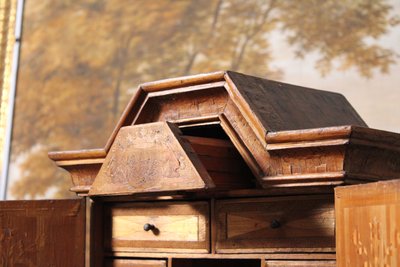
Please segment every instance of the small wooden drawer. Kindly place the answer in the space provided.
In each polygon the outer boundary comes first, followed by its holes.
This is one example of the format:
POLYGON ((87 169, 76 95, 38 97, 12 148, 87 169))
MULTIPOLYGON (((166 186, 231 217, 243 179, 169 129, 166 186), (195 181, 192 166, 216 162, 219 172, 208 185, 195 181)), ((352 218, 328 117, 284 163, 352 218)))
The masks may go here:
POLYGON ((105 262, 104 266, 107 267, 165 267, 167 266, 166 261, 160 260, 145 260, 117 259, 106 259, 105 262))
POLYGON ((229 200, 225 200, 217 201, 216 209, 217 223, 217 230, 216 251, 219 253, 252 253, 275 252, 335 252, 334 221, 334 205, 333 196, 329 195, 323 195, 313 196, 308 196, 283 197, 229 200))
POLYGON ((306 260, 306 261, 301 260, 285 261, 287 260, 282 261, 278 261, 275 260, 271 261, 266 261, 265 267, 336 267, 336 262, 331 260, 325 261, 306 260))
POLYGON ((105 211, 105 245, 107 250, 114 251, 143 252, 170 252, 183 253, 188 252, 207 253, 209 250, 209 206, 208 202, 195 202, 191 203, 185 202, 136 202, 138 203, 115 204, 106 206, 105 211))

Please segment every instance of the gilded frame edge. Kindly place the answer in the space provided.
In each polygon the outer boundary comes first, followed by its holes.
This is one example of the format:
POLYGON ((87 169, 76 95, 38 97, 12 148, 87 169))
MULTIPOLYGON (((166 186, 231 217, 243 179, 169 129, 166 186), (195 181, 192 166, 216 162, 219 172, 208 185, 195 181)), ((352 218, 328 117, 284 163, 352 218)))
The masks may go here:
POLYGON ((0 34, 0 112, 0 174, 1 172, 0 181, 0 199, 5 199, 7 187, 6 175, 4 175, 7 162, 6 157, 8 157, 10 144, 7 137, 9 129, 8 129, 11 125, 10 119, 12 112, 13 100, 12 91, 12 80, 13 72, 14 56, 16 40, 15 30, 17 13, 17 8, 18 0, 0 0, 0 29, 2 34, 0 34))

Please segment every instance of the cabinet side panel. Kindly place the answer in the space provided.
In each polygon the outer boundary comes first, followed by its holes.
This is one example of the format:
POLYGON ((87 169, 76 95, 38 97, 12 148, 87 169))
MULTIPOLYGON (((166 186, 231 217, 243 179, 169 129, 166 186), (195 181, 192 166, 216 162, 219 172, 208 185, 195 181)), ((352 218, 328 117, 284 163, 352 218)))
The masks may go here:
POLYGON ((27 201, 8 201, 0 202, 0 266, 68 266, 83 267, 85 262, 85 204, 84 200, 78 199, 73 200, 27 201))
POLYGON ((337 249, 337 266, 373 266, 380 264, 383 266, 399 266, 400 262, 400 181, 389 181, 362 185, 341 187, 335 190, 336 233, 337 249))

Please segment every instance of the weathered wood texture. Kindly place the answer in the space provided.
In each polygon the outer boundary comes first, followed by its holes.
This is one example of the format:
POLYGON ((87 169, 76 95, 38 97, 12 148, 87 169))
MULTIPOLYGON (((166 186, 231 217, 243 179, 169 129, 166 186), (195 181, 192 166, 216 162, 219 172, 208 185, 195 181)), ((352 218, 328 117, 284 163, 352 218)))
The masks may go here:
MULTIPOLYGON (((235 121, 240 117, 233 106, 227 105, 226 114, 219 117, 222 128, 225 130, 233 145, 231 151, 241 166, 243 173, 237 172, 239 165, 222 160, 219 155, 211 156, 218 161, 213 161, 206 155, 202 155, 204 150, 201 146, 208 147, 212 150, 214 146, 204 139, 204 145, 199 145, 199 138, 192 137, 195 156, 205 167, 209 175, 213 177, 222 189, 247 188, 252 185, 248 183, 249 172, 242 163, 246 164, 251 171, 256 182, 266 188, 280 187, 329 186, 391 179, 400 177, 400 134, 393 133, 360 127, 346 126, 312 129, 276 132, 269 132, 266 136, 266 146, 262 145, 244 121, 235 121), (231 186, 223 183, 228 180, 220 171, 216 172, 215 168, 220 160, 220 170, 229 169, 231 186), (243 177, 236 177, 235 172, 243 177), (230 122, 226 116, 231 117, 230 122), (236 167, 231 169, 228 165, 236 167), (233 129, 239 129, 238 133, 233 129), (239 151, 240 157, 235 151, 239 151), (199 147, 199 152, 195 150, 199 147)), ((57 160, 57 164, 70 172, 74 183, 73 191, 83 194, 87 193, 104 159, 98 158, 82 159, 57 160)), ((215 142, 215 153, 222 153, 217 151, 220 146, 215 142)), ((82 150, 82 154, 87 152, 82 150)))
POLYGON ((260 121, 267 131, 278 131, 302 129, 346 125, 350 125, 367 126, 350 104, 343 96, 337 93, 327 92, 269 80, 234 72, 228 70, 227 75, 239 92, 251 110, 260 121))
POLYGON ((158 202, 140 203, 135 203, 117 204, 106 207, 104 221, 105 219, 104 237, 105 235, 105 246, 108 251, 158 252, 175 252, 184 253, 192 252, 205 253, 209 251, 209 206, 207 202, 158 202), (144 224, 154 225, 154 229, 144 231, 144 224))
POLYGON ((266 147, 270 155, 270 161, 271 167, 268 173, 263 179, 264 187, 281 187, 336 185, 344 183, 345 172, 344 167, 344 162, 346 154, 346 146, 348 145, 351 132, 351 126, 345 126, 341 127, 333 127, 313 129, 285 131, 277 132, 269 132, 266 137, 267 146, 266 147))
MULTIPOLYGON (((194 88, 195 91, 200 85, 200 88, 216 88, 211 84, 213 84, 225 81, 224 76, 226 72, 221 71, 217 72, 183 77, 173 78, 159 81, 151 82, 139 85, 138 89, 129 102, 116 126, 105 147, 107 151, 110 147, 118 132, 120 127, 131 125, 133 121, 137 118, 140 112, 143 108, 143 104, 150 98, 150 94, 178 88, 194 88)), ((222 87, 219 83, 217 86, 222 87)))
POLYGON ((49 152, 48 154, 50 159, 51 159, 60 167, 64 169, 70 173, 73 185, 70 190, 77 193, 79 195, 86 195, 94 181, 107 154, 104 149, 91 149, 87 150, 72 151, 56 152, 49 152))
POLYGON ((275 252, 330 252, 335 251, 334 222, 333 197, 329 195, 323 195, 319 196, 308 196, 265 198, 226 200, 216 202, 217 237, 216 246, 217 253, 252 253, 275 252))
MULTIPOLYGON (((225 115, 220 116, 220 123, 230 139, 213 141, 207 138, 195 137, 186 138, 194 150, 194 159, 199 158, 201 163, 220 189, 248 188, 254 186, 254 181, 265 188, 284 187, 289 188, 309 186, 331 186, 372 181, 386 180, 400 177, 400 135, 393 133, 360 127, 346 126, 312 129, 276 132, 269 132, 266 136, 266 146, 262 145, 244 121, 237 122, 238 114, 232 116, 236 108, 228 109, 228 104, 225 115), (218 142, 231 146, 232 156, 222 156, 221 146, 218 142), (204 155, 206 147, 213 155, 204 155), (226 116, 231 116, 230 122, 237 123, 232 126, 226 116), (241 129, 236 133, 234 128, 241 129), (199 144, 200 140, 205 144, 199 144), (226 176, 227 170, 230 175, 226 176), (237 159, 235 164, 233 158, 237 159)), ((72 190, 81 194, 87 193, 104 159, 100 158, 84 159, 82 155, 79 159, 57 160, 57 164, 70 172, 74 185, 72 190)), ((187 151, 193 151, 189 147, 187 151)), ((82 154, 88 152, 82 150, 82 154)))
POLYGON ((47 266, 68 267, 72 266, 83 267, 85 263, 85 204, 84 200, 78 199, 74 200, 29 201, 10 201, 0 202, 0 266, 47 266))
MULTIPOLYGON (((133 121, 146 111, 146 102, 157 101, 168 95, 175 98, 181 91, 185 92, 199 90, 206 91, 206 94, 213 94, 211 89, 215 89, 222 82, 228 82, 227 90, 231 99, 235 102, 252 127, 260 127, 264 130, 257 129, 258 134, 268 131, 277 131, 345 125, 352 125, 367 126, 343 96, 339 94, 320 91, 302 87, 272 81, 234 72, 228 71, 183 77, 147 83, 140 85, 138 92, 129 103, 115 130, 108 143, 109 148, 120 127, 132 124, 143 123, 143 120, 133 121)), ((215 103, 209 100, 191 102, 190 100, 185 103, 193 103, 195 107, 202 103, 206 104, 198 115, 202 116, 211 110, 215 103)), ((176 119, 181 119, 187 108, 179 112, 175 111, 176 119)), ((174 105, 163 106, 171 112, 174 105)), ((195 113, 188 117, 193 119, 195 113)), ((210 95, 210 99, 214 98, 210 95)))
POLYGON ((336 234, 337 254, 337 263, 339 267, 368 266, 400 266, 400 180, 395 180, 362 185, 339 187, 335 189, 336 234))
POLYGON ((248 122, 231 99, 227 105, 223 114, 220 114, 220 119, 224 129, 250 167, 257 178, 261 178, 269 170, 269 155, 265 148, 265 134, 262 129, 262 137, 257 136, 256 131, 259 131, 259 128, 255 129, 251 127, 248 122))
MULTIPOLYGON (((81 195, 90 195, 95 202, 90 209, 90 238, 86 244, 90 249, 90 264, 94 266, 215 267, 335 266, 335 228, 333 187, 340 185, 400 178, 400 134, 369 129, 345 98, 338 94, 291 85, 228 71, 177 78, 142 84, 132 98, 103 149, 48 153, 51 159, 71 173, 74 191, 81 195)), ((336 189, 337 247, 339 266, 398 266, 400 254, 400 181, 388 183, 336 189)), ((19 260, 21 244, 10 229, 12 220, 3 216, 1 223, 7 222, 0 239, 3 248, 0 252, 14 260, 19 260), (15 244, 6 248, 3 244, 9 240, 15 244)), ((27 216, 34 228, 42 234, 45 228, 40 217, 27 216)), ((76 263, 67 266, 82 266, 76 263)), ((40 241, 41 235, 34 237, 40 241)))
POLYGON ((198 119, 206 117, 215 116, 223 112, 228 99, 228 95, 224 87, 219 84, 219 87, 213 87, 212 84, 207 87, 208 91, 202 87, 184 88, 180 90, 175 90, 171 92, 162 90, 161 95, 153 93, 149 94, 149 97, 136 117, 129 125, 136 125, 146 123, 161 121, 168 121, 176 123, 188 120, 198 119))
POLYGON ((49 158, 55 161, 74 160, 82 160, 103 158, 105 157, 107 153, 104 149, 98 148, 100 149, 85 149, 81 150, 61 151, 49 152, 48 154, 49 158))
POLYGON ((146 124, 121 128, 114 143, 105 160, 89 192, 89 195, 111 195, 178 190, 191 190, 215 187, 209 175, 188 142, 188 141, 181 137, 179 129, 174 125, 164 122, 156 123, 146 124))
POLYGON ((69 161, 57 162, 58 165, 70 173, 73 185, 70 190, 79 194, 85 195, 90 189, 105 159, 91 159, 89 160, 83 160, 69 161))
POLYGON ((360 127, 350 126, 341 126, 315 129, 275 132, 268 133, 266 138, 268 151, 270 155, 270 168, 268 174, 262 180, 265 187, 284 187, 322 185, 338 185, 348 183, 357 183, 371 181, 386 180, 400 177, 400 135, 393 133, 360 127))
POLYGON ((374 181, 394 179, 400 178, 400 134, 360 127, 352 127, 352 131, 350 140, 350 144, 346 152, 346 156, 344 164, 348 179, 354 179, 352 178, 368 181, 374 181))
POLYGON ((165 267, 167 266, 166 261, 160 260, 145 260, 125 259, 106 259, 104 267, 165 267))

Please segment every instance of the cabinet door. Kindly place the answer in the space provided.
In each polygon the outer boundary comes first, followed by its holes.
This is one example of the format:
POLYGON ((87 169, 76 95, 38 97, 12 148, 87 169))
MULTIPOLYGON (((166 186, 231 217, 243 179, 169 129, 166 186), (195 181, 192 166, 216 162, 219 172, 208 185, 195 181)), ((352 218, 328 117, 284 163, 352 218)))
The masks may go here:
POLYGON ((85 204, 84 200, 76 199, 71 200, 53 200, 31 201, 6 201, 0 202, 0 266, 22 266, 26 267, 41 266, 72 266, 77 267, 84 266, 85 260, 85 204))
POLYGON ((400 180, 393 180, 368 184, 339 187, 335 189, 336 232, 337 252, 337 266, 400 266, 400 180))

